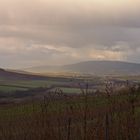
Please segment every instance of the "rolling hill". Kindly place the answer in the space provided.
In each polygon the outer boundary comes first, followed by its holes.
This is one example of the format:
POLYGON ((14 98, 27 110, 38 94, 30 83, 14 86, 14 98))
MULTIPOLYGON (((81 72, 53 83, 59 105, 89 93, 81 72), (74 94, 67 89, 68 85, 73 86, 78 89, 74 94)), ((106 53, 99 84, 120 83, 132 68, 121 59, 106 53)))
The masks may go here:
POLYGON ((55 66, 43 66, 33 67, 25 69, 26 71, 33 72, 41 73, 52 72, 70 72, 85 73, 97 75, 139 75, 140 73, 140 64, 136 63, 123 62, 117 61, 85 61, 87 62, 82 62, 74 64, 67 65, 55 66))
POLYGON ((4 79, 11 80, 44 80, 48 78, 46 77, 33 74, 22 73, 20 72, 15 72, 11 70, 12 71, 3 69, 0 68, 0 79, 4 80, 2 79, 6 80, 4 79))

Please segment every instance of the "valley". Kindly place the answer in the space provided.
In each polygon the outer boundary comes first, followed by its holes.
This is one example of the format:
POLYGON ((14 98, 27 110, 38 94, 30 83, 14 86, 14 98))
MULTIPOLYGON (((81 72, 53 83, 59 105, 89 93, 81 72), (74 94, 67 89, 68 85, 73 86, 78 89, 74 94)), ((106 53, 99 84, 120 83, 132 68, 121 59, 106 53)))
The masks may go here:
POLYGON ((139 136, 138 130, 140 125, 139 121, 140 113, 140 75, 126 73, 125 75, 120 74, 109 74, 105 73, 100 75, 96 75, 92 73, 74 72, 55 72, 37 73, 15 70, 9 70, 1 69, 0 72, 0 129, 0 139, 5 140, 14 140, 23 139, 31 140, 29 139, 40 140, 45 139, 54 140, 74 140, 72 139, 81 140, 93 140, 91 139, 103 140, 106 138, 113 140, 124 139, 128 139, 129 136, 131 140, 137 140, 139 136), (130 131, 132 127, 134 131, 130 131))

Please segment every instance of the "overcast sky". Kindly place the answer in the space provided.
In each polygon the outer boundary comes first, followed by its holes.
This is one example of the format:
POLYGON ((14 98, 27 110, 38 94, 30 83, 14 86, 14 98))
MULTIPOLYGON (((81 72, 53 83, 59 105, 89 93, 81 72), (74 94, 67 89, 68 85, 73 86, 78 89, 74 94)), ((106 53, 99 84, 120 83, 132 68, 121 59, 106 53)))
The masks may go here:
POLYGON ((81 61, 92 60, 117 60, 135 62, 140 62, 140 0, 0 0, 0 67, 19 68, 41 65, 45 65, 62 64, 73 63, 81 61))

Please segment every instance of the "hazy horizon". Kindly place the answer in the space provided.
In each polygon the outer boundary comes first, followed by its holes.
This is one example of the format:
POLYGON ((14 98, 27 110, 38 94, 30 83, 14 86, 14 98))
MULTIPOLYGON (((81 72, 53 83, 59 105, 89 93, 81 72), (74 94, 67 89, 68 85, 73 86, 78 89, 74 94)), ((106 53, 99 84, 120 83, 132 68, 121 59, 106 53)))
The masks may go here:
POLYGON ((78 62, 92 60, 109 60, 130 62, 139 63, 140 61, 140 38, 139 40, 140 32, 140 1, 138 0, 77 0, 78 1, 70 0, 9 0, 1 0, 0 3, 0 67, 5 68, 23 68, 35 66, 46 65, 54 65, 59 64, 59 65, 76 63, 78 62))
POLYGON ((19 66, 15 67, 11 66, 12 67, 8 66, 10 67, 3 66, 3 67, 0 66, 1 69, 3 69, 7 70, 5 69, 9 70, 7 69, 12 70, 19 70, 23 71, 21 70, 25 71, 31 68, 35 68, 39 67, 39 68, 47 66, 51 67, 49 66, 64 66, 68 65, 69 66, 74 64, 75 65, 76 64, 83 63, 83 64, 87 62, 94 62, 92 63, 97 62, 112 62, 116 63, 117 62, 121 62, 125 64, 125 63, 136 64, 140 64, 140 62, 134 62, 128 61, 114 60, 84 60, 86 61, 82 60, 84 61, 77 61, 68 63, 58 64, 48 64, 42 63, 44 64, 31 65, 27 66, 23 67, 25 66, 21 66, 17 67, 19 66))

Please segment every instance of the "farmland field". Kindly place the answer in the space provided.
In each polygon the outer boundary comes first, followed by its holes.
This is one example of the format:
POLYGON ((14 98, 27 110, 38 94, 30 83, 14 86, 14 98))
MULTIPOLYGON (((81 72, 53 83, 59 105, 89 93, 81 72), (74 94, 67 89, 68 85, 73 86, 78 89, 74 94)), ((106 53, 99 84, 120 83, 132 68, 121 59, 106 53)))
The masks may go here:
POLYGON ((105 78, 96 78, 92 80, 91 78, 78 78, 76 79, 60 77, 52 78, 49 77, 49 79, 43 80, 12 80, 2 79, 0 82, 0 139, 5 140, 25 140, 23 139, 30 140, 84 140, 105 140, 103 139, 110 140, 138 140, 139 136, 140 120, 139 122, 140 114, 140 88, 138 83, 135 83, 135 79, 131 77, 134 81, 126 81, 127 77, 120 77, 110 78, 111 81, 106 83, 105 78), (133 128, 133 131, 130 129, 133 128))
MULTIPOLYGON (((0 94, 3 94, 4 91, 5 95, 7 93, 12 93, 18 91, 24 91, 33 89, 38 88, 46 88, 46 89, 50 88, 55 90, 56 88, 60 88, 62 89, 64 93, 78 93, 82 92, 80 90, 79 82, 80 83, 82 82, 84 78, 80 79, 82 78, 75 79, 68 77, 65 76, 65 78, 63 77, 55 77, 57 78, 53 77, 49 77, 47 81, 47 79, 45 80, 13 80, 1 79, 0 82, 0 94)), ((93 85, 97 83, 100 83, 100 79, 95 80, 91 80, 91 78, 89 83, 93 84, 93 85)))

